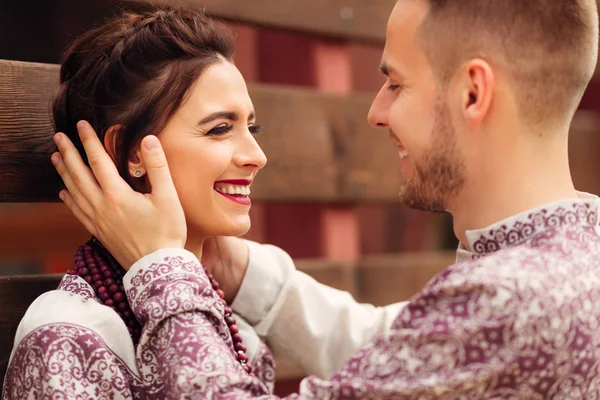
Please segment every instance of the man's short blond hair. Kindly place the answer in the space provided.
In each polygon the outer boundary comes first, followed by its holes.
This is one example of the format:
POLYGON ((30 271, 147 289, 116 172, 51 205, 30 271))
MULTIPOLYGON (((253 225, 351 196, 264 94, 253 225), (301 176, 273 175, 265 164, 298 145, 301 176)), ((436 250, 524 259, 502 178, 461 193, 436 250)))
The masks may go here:
POLYGON ((439 81, 447 82, 462 63, 474 58, 484 58, 494 67, 502 68, 513 81, 522 117, 533 123, 556 122, 557 118, 571 118, 596 68, 598 48, 598 12, 595 0, 424 0, 429 2, 429 12, 420 27, 418 37, 439 81))

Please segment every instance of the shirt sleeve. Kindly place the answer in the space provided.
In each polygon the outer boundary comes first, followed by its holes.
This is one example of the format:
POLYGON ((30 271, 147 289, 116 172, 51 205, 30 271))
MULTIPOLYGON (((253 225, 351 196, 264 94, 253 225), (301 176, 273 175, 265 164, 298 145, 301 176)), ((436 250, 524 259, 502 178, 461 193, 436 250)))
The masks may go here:
POLYGON ((264 337, 275 354, 281 354, 298 365, 309 374, 325 378, 329 377, 337 370, 355 353, 376 335, 388 331, 394 320, 407 303, 398 303, 383 307, 357 303, 350 294, 319 283, 305 273, 296 270, 293 260, 282 250, 274 246, 245 241, 249 248, 250 259, 248 269, 237 296, 232 305, 233 309, 255 327, 258 334, 264 337))
POLYGON ((235 356, 231 335, 224 319, 224 305, 210 284, 205 271, 193 254, 183 249, 163 249, 144 257, 135 264, 124 277, 124 286, 133 311, 143 327, 137 350, 138 368, 147 393, 161 393, 166 399, 195 398, 220 399, 273 398, 264 382, 254 374, 247 373, 235 356))

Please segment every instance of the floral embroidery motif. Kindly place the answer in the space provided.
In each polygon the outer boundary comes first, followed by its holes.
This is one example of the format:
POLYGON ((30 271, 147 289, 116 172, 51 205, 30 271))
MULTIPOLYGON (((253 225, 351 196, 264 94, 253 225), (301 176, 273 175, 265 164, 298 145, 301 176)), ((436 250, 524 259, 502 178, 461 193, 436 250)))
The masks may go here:
POLYGON ((92 299, 102 304, 95 294, 93 290, 89 284, 84 280, 80 277, 75 275, 65 275, 62 279, 57 289, 71 293, 82 297, 85 299, 92 299))
POLYGON ((52 324, 40 327, 29 334, 22 340, 16 350, 5 380, 6 384, 2 400, 27 398, 38 399, 51 398, 74 399, 130 399, 140 393, 141 385, 118 357, 110 351, 100 337, 89 329, 69 324, 52 324))
POLYGON ((583 202, 579 201, 573 203, 568 206, 559 205, 552 208, 542 208, 526 214, 510 218, 509 221, 514 223, 503 224, 488 231, 475 240, 472 246, 474 252, 479 255, 491 253, 503 249, 524 243, 536 235, 549 230, 555 230, 561 227, 582 225, 595 226, 598 222, 598 213, 597 206, 590 204, 590 202, 583 202))

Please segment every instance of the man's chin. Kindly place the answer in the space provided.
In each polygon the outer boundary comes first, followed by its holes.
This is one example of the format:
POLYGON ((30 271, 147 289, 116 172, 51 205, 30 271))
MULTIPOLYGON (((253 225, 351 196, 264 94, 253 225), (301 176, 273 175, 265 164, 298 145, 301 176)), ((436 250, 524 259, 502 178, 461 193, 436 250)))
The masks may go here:
POLYGON ((416 187, 407 182, 403 187, 400 193, 400 198, 401 202, 410 208, 423 211, 427 211, 439 213, 447 212, 442 200, 428 193, 421 187, 416 187))

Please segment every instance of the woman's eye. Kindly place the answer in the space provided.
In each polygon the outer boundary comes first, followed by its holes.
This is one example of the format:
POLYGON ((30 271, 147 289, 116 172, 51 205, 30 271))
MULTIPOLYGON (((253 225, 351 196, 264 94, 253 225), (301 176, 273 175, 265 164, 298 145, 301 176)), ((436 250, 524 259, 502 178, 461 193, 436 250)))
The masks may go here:
POLYGON ((260 125, 254 124, 249 126, 249 131, 254 135, 259 134, 262 130, 262 126, 260 125))
POLYGON ((388 86, 388 90, 392 92, 398 89, 399 87, 400 89, 400 85, 395 84, 391 84, 388 86))
POLYGON ((211 129, 208 133, 207 131, 207 135, 218 135, 227 133, 231 131, 232 127, 232 125, 221 125, 211 129))

